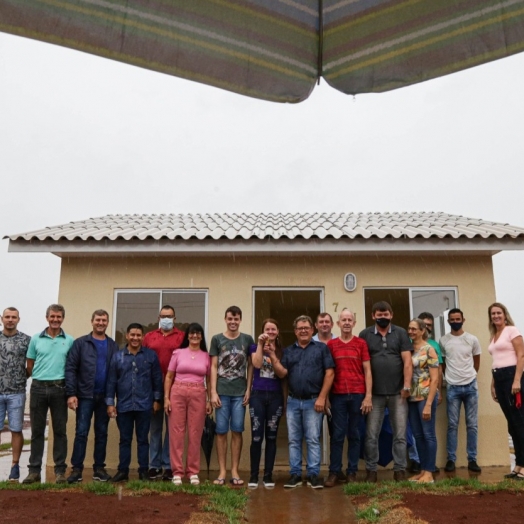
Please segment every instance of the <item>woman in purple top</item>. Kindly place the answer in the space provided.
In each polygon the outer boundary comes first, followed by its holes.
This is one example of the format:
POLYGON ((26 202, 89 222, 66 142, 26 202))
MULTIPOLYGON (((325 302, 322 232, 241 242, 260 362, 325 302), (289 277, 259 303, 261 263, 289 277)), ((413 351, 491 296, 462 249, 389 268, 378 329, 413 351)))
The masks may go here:
POLYGON ((258 344, 250 347, 251 358, 254 370, 254 376, 251 394, 249 402, 249 407, 252 429, 252 439, 250 448, 251 472, 248 488, 256 488, 258 483, 262 444, 265 435, 266 442, 263 483, 266 488, 274 487, 272 475, 276 454, 276 442, 279 423, 283 412, 284 402, 281 381, 275 374, 269 357, 266 353, 270 348, 275 351, 278 359, 283 358, 278 325, 274 319, 268 318, 262 324, 262 333, 258 338, 258 344))
POLYGON ((212 410, 211 403, 205 399, 210 398, 209 391, 210 359, 207 349, 202 326, 196 323, 191 323, 187 329, 180 349, 174 351, 169 365, 164 384, 164 409, 169 418, 169 430, 170 458, 173 475, 172 483, 181 486, 184 475, 188 477, 192 485, 198 485, 200 481, 198 475, 200 468, 200 445, 206 414, 211 414, 212 410), (185 469, 183 462, 184 447, 186 431, 188 435, 187 463, 185 469))

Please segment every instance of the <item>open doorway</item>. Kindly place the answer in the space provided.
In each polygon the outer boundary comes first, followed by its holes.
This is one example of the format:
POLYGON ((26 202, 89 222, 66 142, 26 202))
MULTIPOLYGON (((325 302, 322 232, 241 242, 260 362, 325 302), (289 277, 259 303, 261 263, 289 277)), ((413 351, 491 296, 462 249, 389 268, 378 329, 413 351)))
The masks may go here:
MULTIPOLYGON (((324 297, 322 288, 253 288, 253 321, 254 331, 253 336, 256 340, 259 334, 263 320, 267 318, 273 318, 278 322, 280 329, 280 336, 284 348, 294 343, 296 340, 293 328, 293 321, 300 315, 308 315, 314 321, 323 308, 324 297)), ((278 434, 275 466, 285 466, 289 465, 288 454, 288 441, 287 422, 284 414, 281 420, 278 434)), ((327 461, 327 439, 323 438, 322 464, 327 461)))

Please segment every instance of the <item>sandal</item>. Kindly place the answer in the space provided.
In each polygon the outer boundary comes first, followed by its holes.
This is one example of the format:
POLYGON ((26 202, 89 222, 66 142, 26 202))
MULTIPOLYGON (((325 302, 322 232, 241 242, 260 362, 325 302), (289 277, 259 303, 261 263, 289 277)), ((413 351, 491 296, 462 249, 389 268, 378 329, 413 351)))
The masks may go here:
POLYGON ((177 486, 183 485, 182 484, 182 478, 179 476, 173 476, 172 481, 173 484, 177 486))
POLYGON ((512 479, 516 478, 519 474, 520 473, 516 471, 512 471, 511 473, 504 475, 504 478, 507 479, 512 479))
POLYGON ((192 475, 190 478, 190 484, 193 485, 199 485, 200 483, 200 481, 198 475, 192 475))
POLYGON ((213 481, 214 486, 215 485, 224 486, 225 482, 225 478, 218 478, 213 481))
POLYGON ((245 482, 241 479, 236 477, 232 477, 229 482, 230 482, 231 485, 236 486, 242 486, 244 483, 245 482))

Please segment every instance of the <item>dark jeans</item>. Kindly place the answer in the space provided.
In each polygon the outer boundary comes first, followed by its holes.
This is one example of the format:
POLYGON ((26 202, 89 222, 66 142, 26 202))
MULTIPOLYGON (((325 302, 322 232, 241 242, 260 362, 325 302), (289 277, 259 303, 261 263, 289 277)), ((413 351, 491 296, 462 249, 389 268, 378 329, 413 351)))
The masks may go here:
POLYGON ((34 379, 30 391, 31 450, 29 461, 29 473, 37 473, 41 471, 45 439, 45 433, 48 409, 50 411, 54 438, 53 443, 53 458, 55 465, 55 473, 65 473, 67 453, 67 436, 66 432, 68 413, 67 400, 65 390, 65 381, 62 385, 46 384, 34 379))
MULTIPOLYGON (((515 405, 515 397, 511 392, 512 386, 514 379, 516 366, 509 366, 511 367, 499 368, 492 371, 494 380, 495 390, 499 404, 506 418, 508 425, 508 431, 512 438, 515 451, 516 466, 524 467, 524 403, 519 409, 515 405)), ((521 395, 524 387, 524 376, 521 380, 521 395)))
POLYGON ((279 423, 283 412, 283 396, 281 392, 253 390, 250 397, 249 404, 249 411, 251 420, 252 434, 252 439, 250 448, 251 470, 251 475, 258 475, 260 463, 262 443, 265 435, 266 442, 265 449, 264 475, 272 473, 275 461, 276 453, 276 442, 279 423))
POLYGON ((76 413, 76 426, 75 437, 71 462, 73 468, 83 470, 88 436, 91 424, 91 420, 94 414, 94 459, 93 470, 105 467, 106 450, 109 418, 107 414, 107 408, 104 397, 106 395, 102 394, 95 394, 93 399, 85 398, 79 398, 76 413))
POLYGON ((117 424, 120 432, 119 455, 119 461, 118 470, 128 474, 131 460, 131 447, 133 436, 133 430, 135 430, 137 439, 137 451, 139 468, 138 472, 147 472, 149 461, 149 443, 148 438, 150 427, 151 411, 140 411, 118 412, 117 419, 117 424))
POLYGON ((344 441, 347 434, 348 442, 347 458, 348 462, 347 472, 348 474, 357 472, 360 453, 360 434, 359 429, 362 417, 361 410, 362 402, 365 396, 364 394, 331 394, 330 396, 332 419, 332 434, 330 444, 330 464, 329 471, 333 473, 339 473, 342 469, 342 458, 344 441))
POLYGON ((437 447, 437 441, 435 428, 436 420, 436 411, 438 400, 438 395, 436 395, 431 406, 431 420, 424 420, 422 413, 427 401, 428 400, 417 401, 408 403, 409 409, 409 420, 416 444, 422 470, 430 472, 434 472, 436 459, 437 447))

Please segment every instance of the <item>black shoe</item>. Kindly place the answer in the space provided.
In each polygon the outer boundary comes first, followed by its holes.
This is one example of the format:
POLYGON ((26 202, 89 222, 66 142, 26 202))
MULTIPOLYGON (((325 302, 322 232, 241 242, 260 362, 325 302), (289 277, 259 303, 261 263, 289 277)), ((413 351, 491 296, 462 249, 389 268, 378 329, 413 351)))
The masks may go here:
POLYGON ((67 483, 71 484, 76 483, 82 482, 83 478, 82 477, 82 470, 78 469, 73 469, 70 475, 67 479, 67 483))
POLYGON ((409 471, 415 474, 421 473, 421 466, 420 462, 412 460, 410 466, 409 471))
POLYGON ((139 470, 138 475, 139 480, 144 481, 149 481, 150 479, 150 477, 148 471, 140 471, 139 470))
POLYGON ((475 460, 468 462, 468 470, 475 473, 481 473, 481 468, 480 468, 475 460))
POLYGON ((259 478, 258 475, 251 475, 248 484, 248 488, 254 489, 258 487, 259 478))
POLYGON ((105 468, 99 468, 94 470, 93 475, 93 481, 106 482, 110 481, 112 477, 108 474, 105 468))
POLYGON ((263 481, 264 487, 268 488, 272 488, 275 486, 275 482, 273 480, 271 472, 263 475, 263 481))
POLYGON ((367 470, 367 472, 365 482, 372 483, 376 483, 377 481, 377 471, 375 471, 367 470))
POLYGON ((405 470, 396 470, 398 471, 394 471, 394 480, 397 482, 401 482, 406 480, 406 475, 405 470))
POLYGON ((162 476, 162 481, 172 481, 173 477, 173 473, 171 469, 165 469, 162 476))
POLYGON ((115 476, 112 477, 111 482, 113 483, 124 482, 129 480, 128 472, 118 471, 115 476))
POLYGON ((147 471, 148 477, 148 479, 154 481, 162 478, 162 469, 158 468, 150 468, 148 472, 147 471))
POLYGON ((445 471, 448 472, 454 472, 456 468, 455 463, 454 461, 450 460, 448 460, 444 468, 445 471))
POLYGON ((288 481, 284 484, 284 488, 295 488, 299 486, 302 486, 303 483, 302 478, 300 475, 291 475, 288 481))
POLYGON ((436 466, 435 467, 434 472, 432 473, 437 474, 441 473, 440 472, 440 468, 436 466))
POLYGON ((307 485, 314 489, 323 489, 324 487, 324 483, 322 479, 321 479, 316 475, 312 475, 307 477, 307 485))

